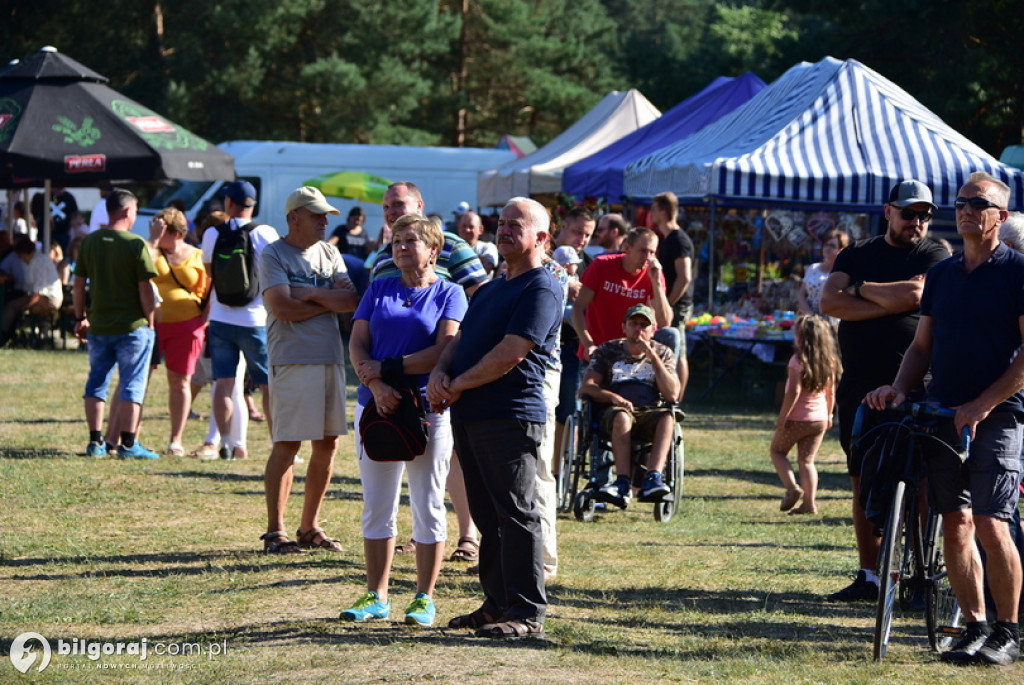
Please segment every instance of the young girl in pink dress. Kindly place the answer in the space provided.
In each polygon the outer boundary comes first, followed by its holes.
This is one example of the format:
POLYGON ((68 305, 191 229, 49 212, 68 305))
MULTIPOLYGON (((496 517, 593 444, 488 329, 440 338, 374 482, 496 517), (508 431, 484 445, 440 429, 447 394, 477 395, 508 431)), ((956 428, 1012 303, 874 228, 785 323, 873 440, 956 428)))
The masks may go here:
POLYGON ((841 363, 833 330, 827 319, 814 315, 803 315, 798 318, 795 325, 794 352, 787 366, 787 380, 783 402, 770 448, 772 462, 786 491, 780 505, 780 510, 798 514, 817 514, 816 495, 818 476, 814 461, 825 433, 832 425, 832 418, 835 402, 835 385, 841 373, 841 363), (795 444, 797 449, 800 486, 795 479, 788 454, 795 444), (799 508, 793 508, 802 498, 799 508))

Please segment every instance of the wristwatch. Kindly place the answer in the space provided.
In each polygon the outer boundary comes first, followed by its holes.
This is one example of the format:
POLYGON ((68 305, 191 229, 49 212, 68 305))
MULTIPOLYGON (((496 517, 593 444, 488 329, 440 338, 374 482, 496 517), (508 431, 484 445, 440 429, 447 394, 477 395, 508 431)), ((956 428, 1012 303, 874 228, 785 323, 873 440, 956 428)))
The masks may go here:
POLYGON ((863 285, 863 281, 859 281, 854 284, 854 293, 857 298, 862 299, 861 290, 861 286, 863 285))

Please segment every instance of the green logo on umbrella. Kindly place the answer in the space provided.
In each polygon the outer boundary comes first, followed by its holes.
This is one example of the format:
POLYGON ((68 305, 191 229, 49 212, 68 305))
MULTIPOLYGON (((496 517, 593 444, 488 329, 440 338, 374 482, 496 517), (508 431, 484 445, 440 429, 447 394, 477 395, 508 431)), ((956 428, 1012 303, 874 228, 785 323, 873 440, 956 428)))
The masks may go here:
POLYGON ((86 117, 82 122, 81 126, 76 125, 72 120, 64 116, 57 116, 58 123, 51 128, 58 133, 63 134, 65 143, 76 144, 82 147, 88 147, 92 145, 101 138, 102 134, 98 129, 93 126, 93 121, 92 117, 86 117))

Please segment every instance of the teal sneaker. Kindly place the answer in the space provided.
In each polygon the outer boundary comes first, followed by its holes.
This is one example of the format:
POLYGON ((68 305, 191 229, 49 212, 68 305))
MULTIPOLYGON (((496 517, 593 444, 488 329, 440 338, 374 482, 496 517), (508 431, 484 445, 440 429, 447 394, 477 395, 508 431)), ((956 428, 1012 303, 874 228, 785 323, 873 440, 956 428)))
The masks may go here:
POLYGON ((118 457, 122 459, 143 459, 150 460, 159 458, 159 454, 146 448, 141 443, 137 442, 130 448, 126 448, 123 444, 118 449, 118 457))
POLYGON ((405 623, 411 625, 417 625, 425 627, 431 626, 435 620, 436 611, 434 603, 430 597, 424 593, 418 593, 407 608, 405 614, 405 623))
POLYGON ((86 452, 86 456, 91 457, 104 457, 108 455, 108 451, 104 443, 100 442, 90 442, 87 447, 86 452))
POLYGON ((376 591, 369 591, 362 596, 351 608, 340 613, 340 620, 362 622, 372 619, 387 619, 390 615, 391 601, 381 602, 376 591))

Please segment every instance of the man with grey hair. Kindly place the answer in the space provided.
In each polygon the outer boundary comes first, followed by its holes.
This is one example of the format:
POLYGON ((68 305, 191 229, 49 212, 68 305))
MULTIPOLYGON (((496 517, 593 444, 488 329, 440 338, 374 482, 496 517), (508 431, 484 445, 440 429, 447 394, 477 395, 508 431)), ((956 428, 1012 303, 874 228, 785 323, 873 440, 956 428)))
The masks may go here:
POLYGON ((329 486, 339 436, 346 433, 344 352, 335 314, 354 311, 359 299, 339 252, 324 241, 328 214, 339 214, 316 188, 305 186, 293 191, 286 200, 285 210, 289 232, 282 238, 266 246, 261 255, 260 284, 267 310, 267 328, 271 419, 273 426, 273 447, 264 472, 268 518, 267 532, 262 536, 265 552, 281 554, 299 552, 301 547, 341 551, 343 547, 319 527, 319 511, 329 486), (293 481, 293 462, 304 440, 311 441, 312 451, 305 479, 305 497, 301 522, 294 541, 285 532, 284 515, 293 481))
POLYGON ((459 333, 445 350, 430 378, 426 394, 435 412, 451 407, 456 446, 462 465, 472 516, 482 534, 479 575, 486 600, 478 610, 452 620, 448 627, 476 629, 477 636, 510 639, 542 635, 547 603, 544 586, 541 524, 535 497, 537 463, 547 414, 543 395, 545 360, 555 346, 561 318, 562 294, 557 278, 542 265, 549 226, 548 212, 535 200, 519 197, 511 199, 501 211, 496 238, 497 248, 507 264, 506 277, 483 284, 473 297, 459 333))
POLYGON ((1020 252, 1024 252, 1024 213, 1018 212, 1008 212, 1008 216, 1000 228, 999 233, 999 239, 1010 248, 1020 252))
POLYGON ((1004 182, 984 172, 976 172, 962 186, 955 201, 957 232, 963 239, 963 251, 931 268, 921 299, 921 315, 912 344, 907 349, 895 380, 870 392, 864 400, 875 410, 898 404, 931 372, 928 399, 955 410, 955 435, 968 428, 972 439, 967 461, 941 449, 926 460, 930 505, 942 514, 945 557, 950 581, 967 624, 963 637, 941 660, 953 663, 1012 664, 1019 656, 1018 604, 1022 583, 1021 563, 1007 524, 1018 507, 1024 406, 1024 355, 1017 354, 1024 339, 1024 256, 999 242, 1000 225, 1006 220, 1010 189, 1004 182), (988 625, 983 594, 983 568, 996 606, 996 624, 988 625), (974 540, 978 539, 987 556, 983 566, 974 540))

